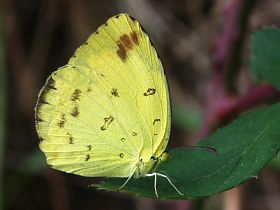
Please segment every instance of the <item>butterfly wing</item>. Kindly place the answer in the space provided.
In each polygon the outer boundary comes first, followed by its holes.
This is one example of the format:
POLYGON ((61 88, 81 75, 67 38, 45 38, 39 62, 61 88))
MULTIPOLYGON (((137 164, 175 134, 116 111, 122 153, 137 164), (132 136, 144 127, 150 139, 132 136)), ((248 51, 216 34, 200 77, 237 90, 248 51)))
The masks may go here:
POLYGON ((36 108, 36 128, 41 140, 40 147, 46 154, 48 163, 56 169, 85 176, 129 177, 135 169, 137 162, 141 159, 148 159, 153 155, 159 156, 165 148, 168 140, 170 129, 170 110, 167 85, 162 65, 155 50, 152 46, 147 35, 143 31, 138 22, 132 19, 127 14, 121 14, 110 19, 93 34, 89 38, 86 43, 77 50, 66 66, 59 69, 50 76, 40 93, 36 108))

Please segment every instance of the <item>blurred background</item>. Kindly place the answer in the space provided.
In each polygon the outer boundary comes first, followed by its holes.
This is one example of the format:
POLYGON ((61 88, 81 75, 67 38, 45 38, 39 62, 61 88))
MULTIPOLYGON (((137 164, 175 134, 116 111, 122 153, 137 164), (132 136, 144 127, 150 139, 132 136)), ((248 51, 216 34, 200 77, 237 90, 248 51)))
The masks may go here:
POLYGON ((229 71, 234 73, 230 83, 234 84, 235 88, 216 87, 217 93, 227 97, 229 96, 246 94, 247 89, 255 83, 249 71, 250 39, 252 32, 266 25, 280 25, 280 2, 276 0, 257 1, 253 0, 149 0, 96 1, 84 0, 1 0, 0 5, 0 209, 16 210, 21 209, 52 209, 56 210, 93 209, 135 209, 139 210, 146 209, 204 210, 217 209, 233 210, 238 209, 273 210, 280 209, 280 164, 275 161, 266 168, 257 179, 252 180, 235 189, 204 199, 192 201, 159 201, 134 197, 123 194, 95 190, 86 186, 99 182, 100 178, 87 178, 56 171, 47 166, 44 155, 39 149, 34 120, 34 109, 39 91, 48 76, 59 67, 65 65, 74 52, 87 38, 93 32, 110 17, 121 12, 126 12, 138 19, 149 35, 162 59, 169 82, 173 109, 172 130, 169 147, 192 145, 198 140, 210 134, 215 126, 222 126, 226 120, 221 120, 213 126, 218 121, 209 119, 209 115, 216 115, 208 111, 214 106, 209 89, 213 88, 213 75, 229 71))

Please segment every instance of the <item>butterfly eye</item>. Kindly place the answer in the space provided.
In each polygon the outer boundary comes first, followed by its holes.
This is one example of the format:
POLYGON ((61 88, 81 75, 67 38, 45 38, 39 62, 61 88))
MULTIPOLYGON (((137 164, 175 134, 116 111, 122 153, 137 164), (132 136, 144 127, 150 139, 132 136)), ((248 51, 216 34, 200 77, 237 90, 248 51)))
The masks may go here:
POLYGON ((156 161, 158 158, 154 156, 150 156, 152 157, 149 159, 156 161))

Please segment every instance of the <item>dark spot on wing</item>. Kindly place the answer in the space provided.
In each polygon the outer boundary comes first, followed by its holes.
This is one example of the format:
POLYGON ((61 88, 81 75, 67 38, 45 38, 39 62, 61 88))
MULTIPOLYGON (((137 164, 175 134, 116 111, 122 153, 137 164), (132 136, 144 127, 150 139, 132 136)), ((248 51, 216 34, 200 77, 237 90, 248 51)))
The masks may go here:
POLYGON ((123 155, 125 154, 121 153, 119 154, 120 158, 123 158, 125 156, 123 155))
POLYGON ((42 142, 45 140, 41 137, 39 137, 39 141, 42 142))
POLYGON ((90 159, 90 155, 88 154, 87 153, 85 160, 86 161, 88 161, 90 159))
POLYGON ((143 95, 145 96, 154 95, 156 91, 156 89, 152 88, 148 88, 148 89, 143 95))
POLYGON ((63 128, 65 124, 66 120, 65 115, 64 113, 61 113, 60 117, 60 121, 58 122, 58 126, 61 128, 63 128))
POLYGON ((51 77, 49 77, 48 81, 47 79, 46 87, 48 87, 50 89, 57 90, 57 88, 55 86, 55 80, 51 77))
POLYGON ((128 15, 133 21, 137 21, 135 18, 129 15, 128 15))
POLYGON ((42 104, 49 104, 46 100, 46 96, 49 91, 49 88, 45 87, 44 86, 44 90, 43 88, 40 94, 37 106, 39 108, 36 110, 39 110, 42 104))
POLYGON ((99 34, 99 31, 96 31, 95 34, 99 34))
POLYGON ((107 21, 104 25, 104 26, 108 26, 108 25, 107 21))
POLYGON ((81 90, 77 89, 75 89, 71 96, 71 101, 75 102, 80 99, 81 94, 81 90))
POLYGON ((55 86, 55 80, 50 76, 47 81, 45 86, 43 88, 41 92, 39 98, 37 107, 40 103, 43 104, 48 104, 48 102, 46 100, 46 96, 50 90, 57 90, 55 86))
POLYGON ((85 45, 88 45, 88 42, 86 42, 85 45))
POLYGON ((160 121, 160 119, 156 119, 153 121, 153 125, 155 125, 155 123, 160 121))
POLYGON ((69 133, 69 144, 74 144, 74 142, 73 138, 69 133))
POLYGON ((92 92, 92 88, 90 86, 88 87, 87 88, 86 92, 88 93, 92 92))
POLYGON ((119 97, 118 90, 116 88, 112 88, 111 94, 115 97, 119 97))
POLYGON ((121 138, 121 141, 124 142, 125 140, 125 138, 121 138))
POLYGON ((136 132, 132 132, 132 136, 137 136, 137 133, 136 132))
POLYGON ((117 15, 114 17, 118 19, 120 15, 117 15))
POLYGON ((104 118, 104 124, 100 127, 102 131, 106 130, 111 123, 113 122, 114 118, 111 116, 104 118))
POLYGON ((155 136, 158 134, 153 134, 155 136))
POLYGON ((88 145, 86 146, 88 149, 88 151, 91 151, 92 147, 92 145, 88 145))
POLYGON ((36 122, 38 123, 39 122, 43 122, 43 120, 38 116, 36 116, 36 122))
POLYGON ((80 112, 79 112, 77 104, 73 109, 70 114, 74 117, 77 118, 80 112))
POLYGON ((104 74, 99 74, 103 77, 105 77, 104 74))

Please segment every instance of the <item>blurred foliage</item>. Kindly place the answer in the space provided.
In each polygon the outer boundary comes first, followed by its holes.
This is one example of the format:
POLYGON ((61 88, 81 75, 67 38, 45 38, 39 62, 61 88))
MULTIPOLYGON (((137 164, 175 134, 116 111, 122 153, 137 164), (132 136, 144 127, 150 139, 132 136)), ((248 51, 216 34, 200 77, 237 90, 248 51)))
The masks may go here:
POLYGON ((174 123, 174 126, 178 127, 184 130, 193 134, 194 133, 198 130, 201 125, 202 115, 200 110, 194 108, 177 105, 178 106, 174 106, 172 110, 172 123, 174 123))
POLYGON ((253 34, 252 51, 252 55, 251 62, 253 73, 261 80, 267 81, 273 85, 279 90, 280 88, 280 79, 279 81, 280 75, 280 29, 273 27, 266 27, 261 30, 253 34))
MULTIPOLYGON (((3 175, 4 169, 4 158, 5 148, 6 126, 6 116, 7 111, 6 108, 7 100, 6 96, 7 92, 7 79, 6 58, 6 54, 5 48, 6 50, 5 42, 4 23, 3 2, 1 2, 0 5, 0 186, 2 186, 4 182, 3 178, 4 174, 3 175)), ((0 187, 0 210, 3 209, 3 189, 4 188, 0 187)))

